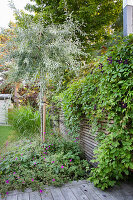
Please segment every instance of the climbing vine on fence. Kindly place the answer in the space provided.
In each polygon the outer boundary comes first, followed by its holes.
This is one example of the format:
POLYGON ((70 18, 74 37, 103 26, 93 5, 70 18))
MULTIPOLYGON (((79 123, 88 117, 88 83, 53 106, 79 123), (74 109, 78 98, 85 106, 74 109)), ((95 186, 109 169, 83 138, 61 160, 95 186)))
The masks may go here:
POLYGON ((133 169, 132 159, 132 148, 133 140, 132 136, 133 132, 133 68, 133 62, 132 58, 133 54, 133 35, 130 36, 121 40, 118 44, 111 47, 107 51, 106 55, 100 57, 98 62, 96 63, 94 67, 86 77, 79 80, 68 86, 68 89, 61 94, 62 102, 63 109, 65 114, 65 118, 67 122, 68 127, 74 132, 78 131, 78 126, 82 116, 85 115, 88 119, 90 124, 96 124, 98 129, 98 120, 108 117, 108 120, 113 119, 114 124, 110 126, 107 123, 107 131, 109 132, 108 136, 102 133, 102 137, 100 137, 98 149, 95 152, 97 156, 95 161, 99 163, 97 168, 92 169, 91 174, 90 180, 94 182, 95 185, 103 189, 107 188, 114 185, 117 181, 123 179, 130 174, 131 169, 133 169))

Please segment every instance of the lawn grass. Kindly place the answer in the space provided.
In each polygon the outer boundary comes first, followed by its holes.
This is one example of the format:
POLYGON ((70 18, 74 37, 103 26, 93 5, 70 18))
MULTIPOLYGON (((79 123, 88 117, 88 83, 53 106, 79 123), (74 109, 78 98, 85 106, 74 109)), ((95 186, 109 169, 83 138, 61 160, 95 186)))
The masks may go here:
POLYGON ((12 127, 10 126, 0 126, 0 148, 2 148, 4 144, 5 144, 8 139, 8 137, 12 135, 12 127))

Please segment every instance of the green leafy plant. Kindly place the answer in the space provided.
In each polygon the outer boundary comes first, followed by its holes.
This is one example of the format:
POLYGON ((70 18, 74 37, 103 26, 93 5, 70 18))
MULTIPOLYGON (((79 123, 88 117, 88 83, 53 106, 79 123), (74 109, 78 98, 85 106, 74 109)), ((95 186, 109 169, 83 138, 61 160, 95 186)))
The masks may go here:
MULTIPOLYGON (((86 26, 82 26, 82 30, 83 28, 87 34, 87 38, 84 37, 84 40, 87 40, 87 45, 91 40, 94 44, 95 41, 99 41, 104 38, 108 36, 109 29, 109 25, 114 23, 117 19, 122 8, 122 2, 123 1, 119 0, 115 2, 113 0, 107 1, 108 0, 100 1, 102 0, 96 1, 92 1, 88 0, 84 1, 72 0, 71 1, 67 0, 63 1, 61 0, 49 1, 51 0, 36 1, 34 0, 35 5, 29 4, 25 8, 29 11, 35 11, 36 15, 32 16, 36 21, 39 20, 48 21, 48 24, 51 24, 53 22, 57 24, 61 24, 65 20, 68 15, 68 13, 72 13, 72 17, 76 20, 77 20, 82 24, 84 21, 85 25, 86 26)), ((24 20, 20 20, 18 16, 18 24, 21 26, 25 26, 24 20)), ((120 20, 119 25, 122 24, 120 20)), ((117 29, 117 26, 113 27, 117 29)))
POLYGON ((130 169, 133 169, 132 156, 131 152, 132 152, 133 139, 131 134, 132 133, 127 130, 126 131, 119 126, 115 125, 111 125, 113 126, 110 129, 110 134, 105 136, 101 141, 99 145, 98 150, 95 150, 96 158, 94 162, 98 161, 97 162, 99 163, 97 168, 93 168, 91 171, 91 176, 90 180, 93 181, 95 186, 99 187, 104 190, 106 188, 114 186, 118 181, 118 180, 125 179, 127 178, 130 173, 131 175, 130 169))
POLYGON ((108 127, 109 134, 101 141, 98 149, 96 152, 97 157, 96 161, 99 163, 97 168, 92 170, 91 175, 93 176, 89 179, 94 182, 95 185, 103 189, 107 188, 114 185, 117 181, 126 178, 130 173, 133 168, 132 159, 132 150, 133 140, 132 136, 133 132, 133 97, 133 64, 132 57, 133 45, 132 47, 133 39, 133 35, 128 36, 130 37, 124 39, 120 44, 111 48, 106 55, 108 59, 103 58, 103 75, 100 81, 100 89, 99 108, 101 105, 108 110, 108 119, 113 118, 114 122, 113 126, 108 127))
POLYGON ((103 119, 108 118, 108 122, 113 119, 114 123, 111 127, 109 123, 106 124, 106 129, 110 135, 106 135, 100 131, 98 140, 99 140, 98 150, 96 152, 96 160, 93 161, 98 163, 98 167, 92 170, 90 180, 94 182, 95 186, 99 187, 103 189, 107 188, 114 185, 119 180, 126 178, 131 173, 131 169, 133 169, 132 160, 132 148, 133 142, 132 138, 133 130, 133 65, 132 55, 133 49, 133 35, 131 35, 123 39, 117 44, 108 49, 105 55, 98 58, 95 62, 95 66, 85 78, 79 80, 68 86, 68 89, 59 96, 62 100, 62 106, 65 114, 66 124, 71 130, 73 133, 77 128, 80 123, 82 116, 86 116, 92 129, 91 131, 94 132, 100 127, 99 121, 103 119))
POLYGON ((45 185, 53 185, 58 186, 69 181, 87 178, 89 173, 87 173, 89 166, 88 162, 85 159, 84 160, 78 144, 78 139, 73 140, 71 141, 67 141, 63 138, 54 133, 47 133, 46 139, 47 143, 42 144, 39 138, 33 138, 20 140, 8 147, 8 151, 4 154, 1 155, 0 162, 0 193, 3 195, 12 190, 17 189, 23 190, 27 188, 33 188, 31 189, 36 190, 45 191, 45 185))

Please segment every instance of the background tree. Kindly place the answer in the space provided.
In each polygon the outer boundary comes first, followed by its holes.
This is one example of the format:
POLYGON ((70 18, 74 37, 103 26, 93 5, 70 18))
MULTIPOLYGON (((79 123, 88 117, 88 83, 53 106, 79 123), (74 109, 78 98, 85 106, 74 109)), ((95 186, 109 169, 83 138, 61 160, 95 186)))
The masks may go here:
POLYGON ((87 36, 86 41, 96 42, 102 39, 107 37, 107 29, 114 23, 115 23, 118 18, 122 8, 122 0, 115 0, 117 1, 111 0, 80 0, 31 0, 32 4, 27 4, 26 9, 29 11, 33 11, 36 13, 34 17, 35 20, 42 18, 50 24, 51 24, 51 22, 58 24, 60 24, 64 22, 68 13, 72 13, 72 17, 76 20, 78 20, 81 24, 82 22, 86 25, 81 28, 87 33, 87 36))

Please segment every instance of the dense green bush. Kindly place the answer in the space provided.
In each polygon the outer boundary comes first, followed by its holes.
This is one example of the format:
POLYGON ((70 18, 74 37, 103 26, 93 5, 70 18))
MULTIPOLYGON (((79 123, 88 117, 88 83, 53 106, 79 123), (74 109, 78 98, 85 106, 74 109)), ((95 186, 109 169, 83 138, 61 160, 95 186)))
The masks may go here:
POLYGON ((22 136, 29 136, 35 134, 39 134, 40 130, 40 117, 39 112, 34 110, 31 106, 27 105, 29 106, 22 106, 13 110, 9 112, 9 122, 13 127, 13 128, 16 132, 22 136))
POLYGON ((108 121, 113 118, 114 123, 111 127, 106 123, 106 128, 110 134, 107 136, 101 132, 99 138, 99 145, 98 149, 95 153, 97 158, 95 161, 99 163, 97 168, 92 170, 91 175, 92 175, 91 180, 97 186, 103 189, 107 188, 114 185, 117 181, 122 179, 130 174, 130 169, 133 169, 132 160, 132 148, 133 140, 132 136, 133 132, 133 67, 133 35, 130 36, 121 40, 118 44, 113 46, 108 50, 104 56, 99 57, 95 63, 94 67, 86 77, 70 85, 67 90, 60 95, 62 99, 62 103, 65 114, 66 123, 71 130, 77 130, 77 127, 83 115, 87 117, 92 128, 92 132, 95 132, 100 126, 98 122, 101 119, 108 117, 108 121))
POLYGON ((87 178, 88 174, 87 173, 89 166, 88 161, 84 160, 78 144, 78 138, 71 141, 67 141, 61 137, 57 136, 56 134, 50 133, 51 134, 46 133, 46 143, 42 144, 39 139, 24 139, 9 147, 8 148, 8 152, 2 155, 0 159, 0 194, 6 194, 6 192, 16 189, 20 189, 23 190, 27 188, 31 188, 34 190, 45 190, 45 185, 53 185, 58 186, 69 181, 87 178))
POLYGON ((92 170, 92 175, 91 179, 95 185, 104 189, 114 185, 117 181, 125 178, 132 172, 129 170, 133 169, 133 165, 132 161, 133 159, 132 155, 133 139, 133 81, 133 35, 126 38, 118 45, 113 46, 106 54, 107 58, 103 57, 101 60, 102 64, 100 63, 103 73, 103 75, 100 80, 99 89, 99 97, 98 108, 104 108, 108 113, 108 119, 113 118, 114 122, 112 126, 108 127, 109 135, 104 137, 101 141, 98 150, 94 152, 96 153, 97 157, 96 161, 100 162, 99 163, 98 168, 92 170))

